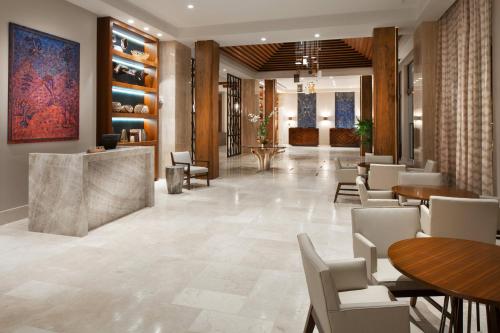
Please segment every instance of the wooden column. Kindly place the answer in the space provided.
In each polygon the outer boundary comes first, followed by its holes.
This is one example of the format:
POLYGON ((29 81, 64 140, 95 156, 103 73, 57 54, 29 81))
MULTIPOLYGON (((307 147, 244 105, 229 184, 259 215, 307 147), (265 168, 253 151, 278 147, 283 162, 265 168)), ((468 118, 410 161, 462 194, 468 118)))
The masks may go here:
POLYGON ((397 28, 393 27, 387 27, 385 28, 375 28, 373 35, 373 56, 372 60, 373 72, 374 98, 373 96, 374 106, 373 116, 374 118, 374 129, 373 133, 374 153, 378 155, 392 155, 397 163, 397 28))
MULTIPOLYGON (((372 76, 370 75, 360 76, 360 108, 361 106, 360 119, 363 120, 372 120, 373 105, 372 100, 372 76)), ((360 148, 360 152, 361 156, 364 156, 366 152, 371 152, 373 147, 366 147, 365 145, 361 144, 360 148)))
MULTIPOLYGON (((273 80, 265 80, 264 113, 266 116, 272 113, 274 109, 276 96, 276 80, 272 79, 273 80)), ((269 143, 274 144, 278 143, 277 133, 278 115, 276 111, 268 125, 268 138, 269 143)))
POLYGON ((196 159, 209 161, 209 179, 217 178, 219 174, 218 128, 219 121, 218 106, 218 89, 219 67, 219 45, 214 41, 199 41, 195 43, 195 54, 196 66, 195 73, 196 77, 195 84, 196 125, 196 159))

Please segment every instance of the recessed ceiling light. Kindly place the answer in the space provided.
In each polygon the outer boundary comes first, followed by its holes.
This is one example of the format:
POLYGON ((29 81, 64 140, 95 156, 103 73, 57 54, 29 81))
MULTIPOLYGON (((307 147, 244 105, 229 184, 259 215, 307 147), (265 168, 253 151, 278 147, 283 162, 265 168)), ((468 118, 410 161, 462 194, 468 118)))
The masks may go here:
POLYGON ((227 71, 225 67, 223 70, 223 72, 226 72, 227 71))
POLYGON ((314 34, 315 39, 316 38, 319 38, 321 36, 319 35, 321 34, 318 33, 314 34))
POLYGON ((263 42, 267 40, 267 38, 266 37, 262 37, 261 40, 262 42, 263 40, 263 42))
POLYGON ((149 31, 149 27, 145 27, 143 28, 145 31, 149 31))
POLYGON ((187 7, 189 9, 194 9, 194 5, 192 4, 188 4, 187 7))
POLYGON ((162 33, 157 33, 158 38, 159 37, 162 37, 162 33))
POLYGON ((128 24, 133 24, 135 21, 132 19, 130 19, 126 22, 128 22, 128 24))
POLYGON ((329 79, 333 80, 333 76, 330 76, 329 79))

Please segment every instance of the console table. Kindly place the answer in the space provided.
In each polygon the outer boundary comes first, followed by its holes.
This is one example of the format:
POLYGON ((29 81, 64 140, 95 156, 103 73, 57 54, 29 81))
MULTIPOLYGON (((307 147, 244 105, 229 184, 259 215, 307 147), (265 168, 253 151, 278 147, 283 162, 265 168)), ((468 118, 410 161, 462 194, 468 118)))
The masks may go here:
POLYGON ((289 144, 295 146, 319 146, 319 128, 289 128, 289 144))
POLYGON ((81 237, 87 235, 88 231, 142 208, 154 206, 154 152, 153 147, 132 147, 110 150, 105 152, 89 154, 85 153, 69 154, 35 153, 29 154, 29 230, 31 231, 81 237))

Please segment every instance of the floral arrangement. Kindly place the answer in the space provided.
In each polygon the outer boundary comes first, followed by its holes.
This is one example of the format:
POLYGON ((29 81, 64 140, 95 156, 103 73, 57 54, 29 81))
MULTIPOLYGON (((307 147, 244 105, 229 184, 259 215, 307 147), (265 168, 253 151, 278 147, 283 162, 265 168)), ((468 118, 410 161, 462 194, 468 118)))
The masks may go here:
POLYGON ((262 111, 257 114, 248 114, 248 119, 250 122, 255 124, 259 123, 257 130, 257 141, 264 145, 268 143, 267 138, 268 132, 267 127, 274 113, 274 111, 264 117, 262 111))

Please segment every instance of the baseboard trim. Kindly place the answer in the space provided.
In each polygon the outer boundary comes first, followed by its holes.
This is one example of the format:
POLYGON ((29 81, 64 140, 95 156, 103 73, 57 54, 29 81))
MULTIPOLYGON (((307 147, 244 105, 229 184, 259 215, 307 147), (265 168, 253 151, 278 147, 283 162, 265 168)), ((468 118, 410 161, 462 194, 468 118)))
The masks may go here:
POLYGON ((27 218, 28 216, 28 205, 25 205, 17 207, 1 211, 0 212, 0 225, 2 225, 22 219, 27 218))

